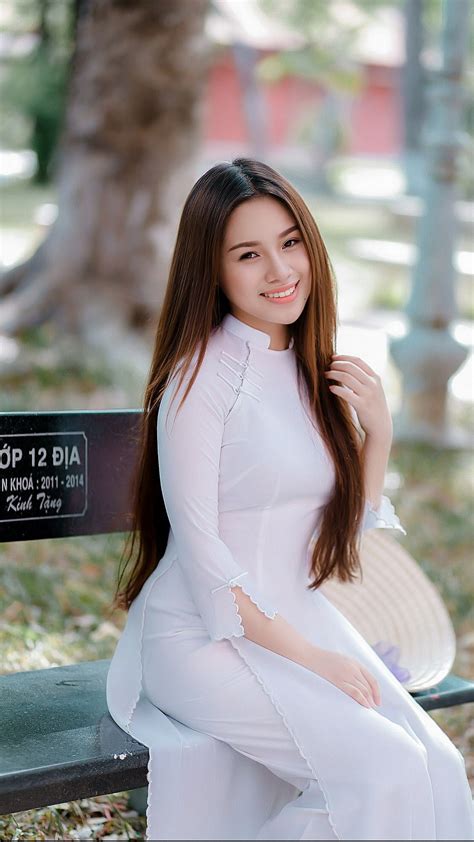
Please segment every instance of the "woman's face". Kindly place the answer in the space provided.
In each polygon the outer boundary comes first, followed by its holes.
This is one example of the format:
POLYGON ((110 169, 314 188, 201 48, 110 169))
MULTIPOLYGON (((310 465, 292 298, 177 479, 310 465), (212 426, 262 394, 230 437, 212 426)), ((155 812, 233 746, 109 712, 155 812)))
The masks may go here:
POLYGON ((311 275, 309 257, 294 217, 286 207, 277 200, 265 195, 246 200, 233 211, 227 223, 221 258, 220 285, 229 301, 232 314, 249 325, 268 333, 271 337, 270 347, 288 345, 288 330, 285 326, 296 321, 304 309, 311 287, 311 275), (290 290, 291 294, 284 297, 269 298, 267 294, 290 290))

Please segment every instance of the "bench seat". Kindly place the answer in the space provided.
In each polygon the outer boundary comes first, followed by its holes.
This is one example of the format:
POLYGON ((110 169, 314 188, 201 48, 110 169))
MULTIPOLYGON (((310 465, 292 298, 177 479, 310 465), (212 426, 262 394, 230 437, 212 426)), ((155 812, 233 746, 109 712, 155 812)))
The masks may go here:
MULTIPOLYGON (((4 814, 56 804, 81 798, 140 788, 147 785, 148 749, 129 736, 116 725, 108 712, 106 702, 106 677, 110 660, 98 660, 65 666, 0 676, 0 686, 2 733, 0 737, 0 813, 4 814)), ((438 686, 412 695, 426 711, 474 701, 474 683, 450 674, 438 686)))
POLYGON ((99 660, 65 666, 0 676, 0 697, 2 701, 2 734, 0 738, 0 813, 14 812, 88 797, 147 786, 148 749, 126 734, 111 718, 106 706, 106 678, 109 660, 99 660))

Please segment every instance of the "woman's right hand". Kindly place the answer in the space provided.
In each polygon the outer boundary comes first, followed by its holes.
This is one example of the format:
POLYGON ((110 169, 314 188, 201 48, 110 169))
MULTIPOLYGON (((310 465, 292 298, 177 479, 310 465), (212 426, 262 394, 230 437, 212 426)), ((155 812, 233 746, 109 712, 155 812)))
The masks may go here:
POLYGON ((330 650, 317 648, 314 657, 313 671, 332 683, 362 705, 369 708, 380 704, 380 692, 378 683, 370 671, 355 659, 330 650))

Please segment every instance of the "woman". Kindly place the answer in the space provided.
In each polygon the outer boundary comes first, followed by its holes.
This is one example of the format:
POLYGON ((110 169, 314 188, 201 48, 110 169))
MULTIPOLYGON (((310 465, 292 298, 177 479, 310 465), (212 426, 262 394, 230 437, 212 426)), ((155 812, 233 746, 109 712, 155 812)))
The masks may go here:
POLYGON ((196 182, 183 209, 144 402, 142 447, 136 482, 133 538, 139 541, 133 568, 117 590, 116 603, 131 611, 108 673, 108 708, 118 724, 149 747, 148 835, 157 839, 170 815, 169 803, 154 785, 161 760, 161 786, 167 786, 170 800, 178 789, 191 826, 186 838, 176 810, 166 838, 327 839, 472 839, 472 802, 462 755, 427 713, 423 711, 356 630, 319 590, 331 574, 349 582, 359 570, 358 545, 361 533, 372 526, 404 530, 388 498, 381 493, 393 434, 390 415, 379 376, 359 357, 335 354, 336 296, 331 263, 312 215, 295 189, 270 167, 247 158, 214 166, 196 182), (181 759, 177 778, 164 774, 166 738, 157 739, 153 710, 225 746, 225 760, 181 759), (205 785, 215 798, 212 807, 201 822, 205 785), (231 778, 223 780, 230 747, 234 764, 231 778))

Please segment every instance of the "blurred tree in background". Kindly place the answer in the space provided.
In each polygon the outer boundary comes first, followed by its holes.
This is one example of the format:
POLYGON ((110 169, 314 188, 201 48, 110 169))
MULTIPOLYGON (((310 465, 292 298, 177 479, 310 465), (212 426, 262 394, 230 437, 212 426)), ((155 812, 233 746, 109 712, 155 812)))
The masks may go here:
MULTIPOLYGON (((63 129, 56 155, 58 217, 40 246, 31 258, 0 276, 0 291, 4 299, 0 313, 0 330, 12 335, 52 317, 65 333, 78 334, 90 344, 106 349, 111 345, 111 330, 117 337, 129 328, 153 322, 163 296, 175 225, 186 194, 193 179, 201 131, 201 101, 208 68, 209 50, 203 28, 209 0, 75 0, 73 10, 75 35, 63 129)), ((63 91, 65 73, 57 68, 58 90, 63 91)), ((48 22, 47 6, 37 0, 36 9, 42 8, 48 22)), ((51 110, 59 115, 61 98, 51 110)), ((42 96, 48 99, 45 87, 42 96)))

